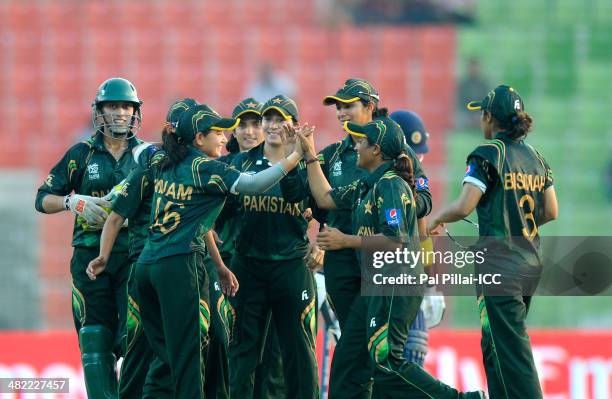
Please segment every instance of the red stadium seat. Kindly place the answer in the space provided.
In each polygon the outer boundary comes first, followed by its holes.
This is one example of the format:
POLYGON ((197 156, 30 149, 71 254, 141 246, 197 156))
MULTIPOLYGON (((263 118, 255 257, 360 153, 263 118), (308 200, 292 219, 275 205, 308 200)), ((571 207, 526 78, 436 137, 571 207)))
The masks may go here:
POLYGON ((295 46, 297 54, 297 61, 299 65, 310 64, 320 65, 326 62, 334 50, 329 44, 331 36, 327 30, 306 28, 302 28, 299 32, 295 46))
POLYGON ((183 29, 175 31, 174 40, 172 46, 175 53, 175 57, 173 61, 179 64, 198 65, 202 64, 210 50, 210 43, 207 37, 198 29, 183 29))
POLYGON ((224 26, 237 26, 238 21, 236 17, 237 12, 236 1, 228 0, 222 1, 213 1, 199 2, 203 5, 201 12, 198 16, 198 23, 194 24, 194 26, 200 25, 215 29, 224 26))
POLYGON ((47 36, 46 50, 48 53, 48 58, 52 65, 62 66, 65 65, 80 65, 83 55, 83 39, 81 31, 76 29, 68 30, 57 31, 47 36))
POLYGON ((254 32, 256 50, 258 58, 264 60, 273 60, 275 65, 281 68, 286 67, 288 63, 289 49, 289 44, 286 34, 279 34, 279 29, 273 28, 264 28, 254 32))
POLYGON ((43 26, 48 27, 55 33, 66 30, 76 30, 81 28, 81 18, 75 18, 76 15, 81 15, 83 10, 82 3, 72 2, 65 2, 47 1, 41 3, 42 18, 43 26))
POLYGON ((216 63, 221 66, 238 66, 244 64, 247 68, 252 59, 247 56, 247 54, 254 54, 257 49, 248 47, 246 41, 246 33, 240 30, 236 30, 224 28, 218 28, 211 32, 207 36, 207 52, 205 57, 207 61, 216 63))
POLYGON ((38 1, 10 1, 6 6, 7 27, 14 32, 27 33, 40 33, 42 27, 41 6, 38 1))
POLYGON ((369 29, 359 28, 347 27, 341 29, 336 37, 332 37, 331 41, 336 48, 338 48, 340 55, 340 62, 344 65, 349 65, 354 66, 366 64, 370 59, 370 49, 374 47, 375 43, 372 33, 369 29))

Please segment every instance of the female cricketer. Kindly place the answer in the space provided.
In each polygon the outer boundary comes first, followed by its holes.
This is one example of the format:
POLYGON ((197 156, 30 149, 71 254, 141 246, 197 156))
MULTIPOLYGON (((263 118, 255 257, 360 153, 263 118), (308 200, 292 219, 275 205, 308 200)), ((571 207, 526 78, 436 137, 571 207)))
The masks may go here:
MULTIPOLYGON (((324 241, 321 248, 325 250, 324 265, 325 282, 332 306, 338 318, 342 333, 335 349, 331 367, 329 392, 332 398, 336 393, 353 397, 370 397, 372 388, 371 372, 360 365, 367 363, 367 353, 355 351, 351 331, 359 335, 361 320, 354 318, 352 309, 356 300, 360 296, 361 280, 361 273, 355 250, 348 248, 329 248, 324 241), (355 358, 360 352, 366 359, 355 358)), ((342 127, 347 122, 366 124, 373 120, 387 115, 387 110, 379 107, 380 96, 373 86, 366 80, 353 78, 347 80, 335 94, 327 96, 322 100, 324 105, 336 105, 336 116, 342 127)), ((367 171, 357 166, 356 138, 346 134, 344 139, 325 148, 317 156, 325 177, 333 188, 345 186, 367 175, 367 171)), ((351 209, 331 209, 326 212, 316 211, 315 216, 322 226, 339 229, 342 233, 351 234, 352 230, 351 209)), ((421 168, 416 156, 410 148, 405 149, 413 163, 418 182, 417 217, 427 216, 431 208, 431 198, 426 177, 421 168)), ((294 171, 280 182, 285 197, 292 201, 302 200, 310 195, 307 182, 294 171)), ((322 228, 324 237, 326 228, 322 228)))
MULTIPOLYGON (((206 395, 220 399, 229 398, 229 343, 231 339, 235 317, 235 312, 229 301, 222 293, 219 286, 214 284, 217 269, 209 252, 205 260, 206 269, 213 286, 210 291, 210 299, 213 306, 213 325, 217 314, 221 316, 226 327, 226 331, 215 340, 221 338, 222 342, 214 345, 212 341, 208 353, 207 363, 215 364, 215 367, 208 367, 206 377, 208 386, 209 380, 218 381, 214 395, 206 395)), ((263 141, 263 132, 261 128, 261 109, 263 104, 252 98, 246 98, 236 105, 232 113, 232 117, 239 120, 226 145, 227 154, 216 159, 229 165, 238 153, 249 150, 263 141)), ((229 267, 233 254, 234 242, 239 228, 238 205, 238 196, 229 196, 219 216, 215 222, 215 230, 218 234, 220 256, 224 264, 229 267)))
POLYGON ((478 302, 482 328, 481 344, 490 398, 543 398, 526 328, 525 321, 531 302, 530 290, 536 286, 542 270, 539 247, 539 227, 557 218, 558 207, 551 169, 543 157, 524 140, 532 128, 532 117, 524 111, 524 103, 518 92, 508 85, 500 85, 488 93, 484 99, 468 103, 468 110, 482 110, 481 127, 486 141, 468 155, 462 192, 457 200, 439 211, 429 220, 428 229, 431 234, 438 234, 442 224, 460 220, 477 209, 480 240, 478 245, 494 243, 494 250, 489 249, 484 263, 476 267, 476 273, 502 273, 502 290, 495 292, 491 286, 477 285, 478 302))
POLYGON ((132 150, 142 142, 135 137, 141 125, 141 101, 133 84, 123 78, 111 78, 101 84, 92 106, 92 117, 95 133, 87 140, 72 146, 54 167, 38 190, 34 207, 41 213, 55 213, 68 210, 75 214, 72 245, 74 249, 71 261, 73 320, 80 337, 80 347, 83 359, 87 391, 90 397, 116 397, 117 385, 113 352, 118 356, 122 355, 121 344, 123 327, 126 321, 127 301, 127 281, 129 272, 127 228, 121 229, 116 245, 109 259, 106 273, 92 282, 86 275, 87 264, 99 253, 100 230, 107 216, 107 209, 111 204, 103 198, 117 184, 126 177, 135 164, 132 150), (92 351, 105 354, 93 358, 87 354, 92 351))
MULTIPOLYGON (((295 151, 272 168, 254 176, 242 174, 232 167, 212 159, 208 155, 218 157, 226 141, 225 131, 234 129, 238 121, 232 118, 223 118, 206 104, 189 107, 181 117, 175 132, 163 136, 164 159, 157 168, 155 176, 151 227, 143 250, 136 265, 137 289, 141 299, 140 310, 145 334, 157 356, 169 365, 175 388, 175 398, 200 398, 204 396, 203 371, 205 360, 200 349, 204 344, 210 323, 210 303, 207 292, 200 292, 202 286, 208 286, 208 281, 201 282, 197 271, 199 262, 203 262, 200 252, 192 250, 192 242, 199 231, 209 231, 222 208, 226 198, 230 194, 262 192, 277 183, 286 173, 297 165, 302 155, 299 151, 295 151)), ((232 294, 238 289, 236 281, 226 288, 232 294)))
MULTIPOLYGON (((121 369, 119 385, 119 397, 128 399, 145 397, 172 398, 174 393, 168 365, 155 356, 144 335, 140 312, 140 301, 133 272, 135 264, 144 246, 150 223, 151 206, 153 191, 153 172, 164 156, 155 145, 144 143, 134 148, 134 154, 137 164, 124 181, 113 189, 112 211, 108 217, 101 234, 99 256, 92 260, 87 267, 87 275, 94 281, 106 268, 111 251, 126 219, 128 220, 130 275, 128 282, 128 299, 127 322, 125 327, 124 358, 121 369)), ((190 107, 198 104, 194 99, 186 98, 175 102, 169 108, 162 133, 162 137, 175 129, 180 117, 190 107)))
MULTIPOLYGON (((278 333, 288 398, 314 399, 318 397, 317 367, 315 355, 316 319, 316 292, 313 274, 306 267, 304 257, 308 247, 307 229, 308 221, 301 215, 308 206, 303 202, 289 202, 282 195, 280 185, 276 185, 261 195, 241 195, 242 219, 231 268, 242 285, 236 297, 231 299, 236 313, 236 321, 233 338, 230 347, 230 384, 232 397, 249 398, 253 396, 255 367, 259 364, 270 320, 278 333)), ((233 165, 244 173, 262 173, 275 167, 284 157, 283 138, 283 126, 291 126, 299 120, 296 102, 283 95, 278 95, 264 103, 262 124, 265 137, 265 142, 240 155, 233 160, 233 165)))
MULTIPOLYGON (((345 234, 336 229, 329 229, 324 237, 319 236, 318 240, 333 248, 351 248, 355 250, 365 248, 364 237, 377 236, 393 237, 405 245, 420 245, 417 223, 414 175, 411 160, 406 151, 407 147, 403 132, 395 122, 386 116, 363 125, 350 122, 345 122, 345 130, 357 138, 357 166, 367 170, 367 176, 344 187, 332 188, 325 178, 316 156, 313 136, 297 132, 304 151, 310 189, 318 205, 325 209, 343 208, 352 210, 352 234, 345 234)), ((379 397, 402 398, 414 396, 433 398, 482 398, 482 392, 461 393, 435 379, 419 366, 406 360, 403 356, 403 348, 406 341, 408 328, 418 312, 423 295, 400 296, 392 289, 390 294, 384 293, 378 296, 358 296, 351 310, 351 315, 360 321, 350 332, 350 343, 354 352, 364 352, 371 362, 359 363, 360 367, 373 374, 375 391, 379 397), (370 364, 375 367, 371 372, 370 364)), ((362 393, 336 391, 330 398, 368 397, 362 393)))

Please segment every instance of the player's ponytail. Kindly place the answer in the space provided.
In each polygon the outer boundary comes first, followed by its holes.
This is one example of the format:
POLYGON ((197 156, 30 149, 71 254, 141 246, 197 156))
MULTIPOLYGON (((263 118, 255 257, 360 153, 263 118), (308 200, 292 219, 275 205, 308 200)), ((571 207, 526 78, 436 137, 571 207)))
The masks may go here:
POLYGON ((233 134, 232 134, 225 147, 228 152, 233 154, 236 153, 240 152, 240 148, 237 140, 233 134))
POLYGON ((373 112, 372 114, 372 118, 374 119, 379 118, 388 117, 389 113, 388 109, 383 107, 383 108, 376 107, 373 112))
POLYGON ((393 169, 403 180, 407 182, 411 189, 413 195, 416 199, 417 194, 415 182, 413 164, 411 159, 403 149, 399 156, 394 159, 393 164, 393 169))
POLYGON ((513 139, 518 139, 525 136, 532 130, 533 126, 533 120, 531 116, 527 113, 523 111, 518 111, 515 115, 510 118, 504 123, 500 123, 500 128, 508 133, 508 136, 513 139))
POLYGON ((164 129, 162 133, 162 148, 166 155, 166 156, 160 165, 160 169, 163 170, 179 164, 188 154, 188 148, 186 143, 182 142, 182 139, 175 134, 171 133, 164 129))

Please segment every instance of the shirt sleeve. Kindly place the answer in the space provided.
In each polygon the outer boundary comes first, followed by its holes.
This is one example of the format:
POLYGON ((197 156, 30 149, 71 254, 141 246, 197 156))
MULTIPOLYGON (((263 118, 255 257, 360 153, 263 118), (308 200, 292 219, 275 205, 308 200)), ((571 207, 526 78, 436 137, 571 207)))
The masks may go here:
POLYGON ((487 173, 486 161, 479 157, 476 156, 468 158, 466 170, 462 185, 467 183, 471 184, 475 186, 481 190, 483 194, 486 193, 490 180, 487 173))
POLYGON ((401 178, 396 176, 389 178, 382 178, 376 185, 375 192, 378 228, 384 236, 397 237, 408 237, 412 227, 416 222, 416 204, 408 186, 404 184, 401 178))
POLYGON ((308 183, 305 164, 301 161, 297 167, 290 171, 280 182, 280 186, 284 200, 291 202, 298 202, 308 198, 310 195, 310 191, 308 183))
POLYGON ((359 185, 359 179, 350 184, 335 188, 333 188, 331 192, 331 196, 338 209, 353 209, 357 198, 358 189, 359 185))
POLYGON ((38 211, 43 212, 42 205, 43 198, 49 194, 63 196, 70 194, 76 187, 76 181, 79 174, 77 171, 85 165, 80 165, 81 159, 80 155, 82 148, 85 144, 79 143, 68 150, 60 160, 50 171, 42 185, 38 189, 36 197, 35 206, 38 211))
POLYGON ((192 166, 194 185, 205 193, 213 195, 227 195, 234 184, 240 175, 240 172, 234 167, 218 161, 202 157, 194 159, 192 166))
POLYGON ((111 209, 124 218, 129 219, 135 216, 139 209, 145 193, 150 189, 148 176, 145 169, 140 166, 136 166, 130 173, 126 179, 117 197, 113 202, 111 209))

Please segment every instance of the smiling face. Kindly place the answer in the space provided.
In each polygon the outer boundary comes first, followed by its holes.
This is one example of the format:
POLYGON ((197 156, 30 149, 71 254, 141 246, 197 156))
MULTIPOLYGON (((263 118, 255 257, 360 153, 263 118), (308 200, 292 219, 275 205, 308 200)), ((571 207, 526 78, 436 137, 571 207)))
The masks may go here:
POLYGON ((235 129, 233 134, 237 141, 241 152, 246 151, 260 144, 264 140, 264 136, 261 119, 258 115, 252 113, 241 116, 239 125, 235 129))
POLYGON ((132 127, 132 117, 135 111, 135 108, 133 103, 121 101, 110 101, 108 102, 104 102, 101 107, 101 113, 97 115, 98 120, 97 122, 104 127, 104 134, 110 137, 117 137, 126 136, 132 127))
POLYGON ((282 138, 283 126, 293 126, 293 121, 284 119, 282 115, 278 111, 274 110, 269 110, 263 115, 262 126, 265 138, 266 143, 270 145, 277 146, 282 145, 282 138))
POLYGON ((214 130, 211 129, 205 134, 201 132, 197 133, 193 143, 195 147, 202 151, 210 157, 215 158, 221 156, 222 151, 227 141, 224 131, 214 130))
POLYGON ((367 138, 355 138, 356 142, 355 147, 357 154, 357 166, 363 169, 370 170, 375 162, 377 158, 376 154, 380 152, 377 145, 370 145, 367 138))
POLYGON ((361 101, 356 101, 349 103, 345 103, 338 101, 336 103, 336 114, 337 118, 342 125, 347 121, 359 124, 366 124, 372 120, 372 113, 374 108, 373 103, 369 103, 366 107, 361 101))

